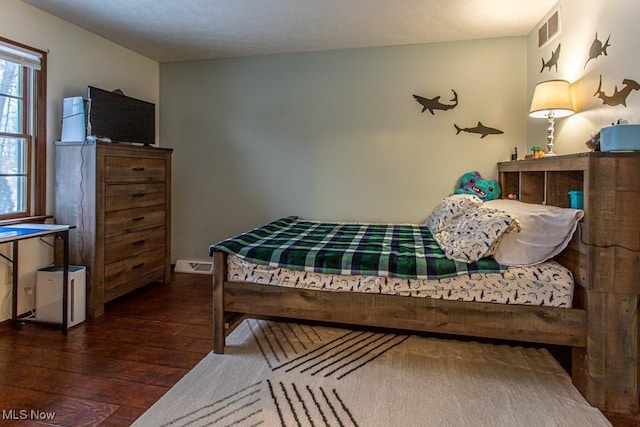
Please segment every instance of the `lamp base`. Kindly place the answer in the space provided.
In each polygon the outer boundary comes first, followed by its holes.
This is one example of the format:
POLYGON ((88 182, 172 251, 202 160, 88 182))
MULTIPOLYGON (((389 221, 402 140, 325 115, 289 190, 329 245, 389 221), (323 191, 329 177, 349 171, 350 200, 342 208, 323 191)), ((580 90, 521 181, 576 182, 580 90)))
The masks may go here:
POLYGON ((548 124, 547 133, 548 131, 547 138, 547 153, 542 156, 544 157, 551 157, 557 155, 553 152, 554 142, 554 113, 552 109, 548 114, 548 124))

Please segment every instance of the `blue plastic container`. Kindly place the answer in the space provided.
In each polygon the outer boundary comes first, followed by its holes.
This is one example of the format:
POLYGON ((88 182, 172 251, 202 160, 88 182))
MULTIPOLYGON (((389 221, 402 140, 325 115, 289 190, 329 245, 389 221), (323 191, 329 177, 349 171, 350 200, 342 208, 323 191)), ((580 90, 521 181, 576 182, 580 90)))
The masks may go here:
POLYGON ((584 209, 584 191, 572 190, 568 192, 570 199, 570 204, 571 208, 578 209, 584 209))

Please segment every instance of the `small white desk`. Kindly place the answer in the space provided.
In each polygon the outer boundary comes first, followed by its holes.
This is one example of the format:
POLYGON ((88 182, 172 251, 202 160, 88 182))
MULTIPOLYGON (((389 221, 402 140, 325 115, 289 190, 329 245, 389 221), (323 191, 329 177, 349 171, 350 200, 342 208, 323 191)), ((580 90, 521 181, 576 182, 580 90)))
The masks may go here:
POLYGON ((12 259, 2 256, 13 264, 12 273, 12 326, 17 327, 19 319, 17 315, 18 291, 18 277, 19 241, 32 238, 54 235, 56 239, 62 239, 63 247, 63 262, 62 260, 63 274, 62 317, 61 327, 64 334, 67 334, 68 324, 68 279, 69 257, 69 225, 37 224, 25 224, 27 223, 4 226, 0 226, 0 244, 5 243, 13 243, 13 254, 12 259))

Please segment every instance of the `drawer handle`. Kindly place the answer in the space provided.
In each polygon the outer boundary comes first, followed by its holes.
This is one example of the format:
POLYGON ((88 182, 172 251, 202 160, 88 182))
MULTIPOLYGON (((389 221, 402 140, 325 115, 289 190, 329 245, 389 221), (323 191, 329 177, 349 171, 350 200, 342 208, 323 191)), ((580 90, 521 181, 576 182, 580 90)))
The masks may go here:
POLYGON ((134 222, 136 222, 144 220, 145 217, 143 216, 139 217, 136 217, 131 220, 134 222))
POLYGON ((139 241, 132 242, 132 245, 135 246, 143 245, 145 242, 144 238, 143 240, 139 240, 139 241))
POLYGON ((141 263, 136 265, 135 265, 131 268, 134 269, 138 269, 144 266, 145 263, 141 263))
POLYGON ((134 193, 136 194, 132 194, 132 198, 140 198, 145 196, 145 193, 134 193))
POLYGON ((135 167, 131 169, 134 171, 139 172, 141 172, 145 170, 145 168, 143 167, 135 167))

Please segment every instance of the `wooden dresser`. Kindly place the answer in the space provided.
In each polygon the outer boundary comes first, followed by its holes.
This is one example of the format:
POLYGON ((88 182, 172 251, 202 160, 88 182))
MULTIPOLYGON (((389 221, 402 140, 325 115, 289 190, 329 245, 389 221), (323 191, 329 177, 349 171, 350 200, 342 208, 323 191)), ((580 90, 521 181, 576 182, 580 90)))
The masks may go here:
POLYGON ((640 318, 637 313, 640 300, 640 152, 603 153, 592 152, 521 161, 498 163, 499 178, 504 197, 514 193, 522 202, 541 203, 570 208, 569 190, 580 190, 584 192, 584 216, 570 246, 560 256, 559 261, 572 270, 577 285, 574 305, 588 309, 587 347, 573 350, 574 383, 591 404, 603 410, 626 413, 637 413, 640 409, 640 318))
POLYGON ((70 259, 72 264, 87 266, 87 315, 92 318, 104 314, 104 303, 151 282, 170 282, 171 180, 171 149, 136 146, 127 144, 101 143, 90 144, 56 143, 55 219, 58 223, 69 224, 76 227, 70 234, 70 259))

